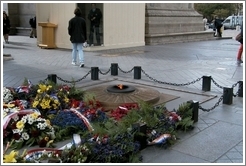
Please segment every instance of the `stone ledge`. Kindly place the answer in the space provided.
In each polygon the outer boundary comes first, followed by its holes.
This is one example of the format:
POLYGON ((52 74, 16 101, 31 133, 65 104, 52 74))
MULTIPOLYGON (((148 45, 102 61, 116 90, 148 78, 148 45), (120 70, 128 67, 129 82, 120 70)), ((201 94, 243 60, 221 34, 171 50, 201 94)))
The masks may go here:
POLYGON ((3 61, 13 60, 14 58, 10 55, 12 54, 3 54, 3 61))
POLYGON ((167 37, 174 36, 189 35, 196 35, 201 34, 202 35, 207 34, 211 34, 215 33, 211 31, 212 32, 208 31, 210 32, 206 31, 199 31, 195 32, 191 32, 177 33, 162 34, 146 34, 145 37, 167 37))

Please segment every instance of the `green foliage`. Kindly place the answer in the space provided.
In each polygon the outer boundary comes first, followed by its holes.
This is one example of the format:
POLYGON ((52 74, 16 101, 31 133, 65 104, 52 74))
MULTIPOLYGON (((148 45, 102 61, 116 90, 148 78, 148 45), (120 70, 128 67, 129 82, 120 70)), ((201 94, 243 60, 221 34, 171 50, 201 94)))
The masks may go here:
POLYGON ((211 20, 216 16, 218 16, 220 18, 224 18, 224 19, 229 16, 233 14, 237 15, 240 9, 240 6, 242 5, 235 3, 196 3, 195 2, 194 7, 196 11, 204 16, 205 16, 210 20, 211 20))
POLYGON ((182 118, 182 120, 177 123, 176 122, 176 127, 179 129, 186 131, 193 128, 193 125, 194 121, 192 119, 192 112, 191 103, 182 103, 184 104, 180 104, 178 110, 177 109, 177 114, 179 114, 182 118))

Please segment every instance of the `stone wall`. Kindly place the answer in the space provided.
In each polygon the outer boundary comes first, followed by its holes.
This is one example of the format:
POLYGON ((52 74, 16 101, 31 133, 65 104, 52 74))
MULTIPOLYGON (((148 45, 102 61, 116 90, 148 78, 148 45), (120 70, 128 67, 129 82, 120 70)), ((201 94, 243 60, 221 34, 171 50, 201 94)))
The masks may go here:
POLYGON ((10 34, 13 35, 17 34, 22 35, 29 35, 30 30, 29 19, 34 16, 36 15, 36 4, 34 3, 5 3, 3 6, 5 11, 7 12, 10 20, 11 25, 11 29, 10 34))
POLYGON ((203 21, 202 22, 203 16, 198 13, 194 10, 192 3, 182 3, 184 4, 178 3, 146 3, 145 24, 145 40, 146 44, 161 44, 179 42, 195 41, 202 40, 206 40, 213 39, 213 33, 209 32, 204 32, 203 21))

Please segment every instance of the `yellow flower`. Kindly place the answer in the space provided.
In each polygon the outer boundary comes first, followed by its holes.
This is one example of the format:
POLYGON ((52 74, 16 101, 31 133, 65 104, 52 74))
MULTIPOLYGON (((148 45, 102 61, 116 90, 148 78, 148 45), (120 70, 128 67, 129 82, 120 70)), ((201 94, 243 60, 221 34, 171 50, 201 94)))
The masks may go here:
POLYGON ((24 124, 23 121, 18 121, 16 124, 17 129, 23 129, 24 128, 24 124))
POLYGON ((34 101, 32 105, 35 109, 39 103, 39 101, 34 101))
POLYGON ((66 96, 64 100, 67 104, 69 101, 69 100, 66 96))
POLYGON ((47 85, 39 84, 39 87, 41 92, 45 92, 47 87, 45 86, 47 85))
POLYGON ((46 123, 49 127, 51 123, 50 124, 50 120, 49 121, 47 118, 46 123))
POLYGON ((3 104, 4 107, 12 108, 15 107, 15 104, 11 104, 9 103, 7 104, 3 104))
POLYGON ((6 163, 16 163, 17 162, 15 158, 18 154, 19 153, 13 150, 8 154, 4 155, 4 159, 3 162, 6 163))
POLYGON ((56 104, 60 103, 59 102, 59 100, 55 99, 54 102, 56 104))
POLYGON ((49 141, 49 137, 45 137, 44 139, 45 141, 49 141))
POLYGON ((35 112, 31 114, 31 116, 33 119, 37 119, 39 115, 37 112, 35 112))

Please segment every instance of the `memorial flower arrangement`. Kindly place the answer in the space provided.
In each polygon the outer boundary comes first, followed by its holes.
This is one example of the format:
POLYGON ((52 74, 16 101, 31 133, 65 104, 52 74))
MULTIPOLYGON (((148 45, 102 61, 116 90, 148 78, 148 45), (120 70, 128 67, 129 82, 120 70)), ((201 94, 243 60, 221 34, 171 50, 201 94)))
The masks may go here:
POLYGON ((32 107, 38 109, 44 114, 51 110, 60 110, 63 108, 67 108, 69 103, 69 97, 68 99, 69 88, 68 90, 67 86, 55 87, 57 86, 50 83, 39 83, 38 86, 37 93, 33 101, 32 102, 32 107))
MULTIPOLYGON (((60 85, 55 85, 50 82, 41 82, 37 85, 25 86, 24 97, 29 99, 28 101, 22 100, 23 96, 14 94, 13 101, 9 101, 4 105, 5 111, 4 115, 8 116, 9 112, 15 112, 10 116, 10 120, 5 131, 9 131, 4 138, 10 137, 12 141, 11 148, 21 148, 25 146, 37 145, 42 148, 31 152, 27 152, 24 159, 19 155, 18 151, 12 151, 8 154, 4 153, 4 162, 47 162, 47 160, 55 162, 73 163, 84 162, 90 163, 121 162, 141 162, 140 150, 148 146, 157 145, 164 146, 168 146, 176 141, 176 130, 180 129, 184 130, 191 129, 193 124, 192 116, 192 112, 189 105, 180 105, 178 110, 169 111, 163 106, 153 106, 144 102, 136 103, 128 103, 121 105, 116 110, 105 111, 99 101, 97 101, 93 95, 85 95, 84 91, 78 89, 74 86, 60 85), (71 147, 60 150, 55 148, 51 148, 56 141, 60 141, 71 137, 74 133, 78 134, 82 140, 77 144, 73 143, 71 147)), ((6 90, 6 93, 15 93, 19 94, 19 91, 10 91, 6 90)))
POLYGON ((3 87, 3 94, 2 92, 3 96, 2 95, 3 99, 2 97, 4 103, 8 103, 8 102, 13 100, 13 96, 11 92, 11 90, 6 87, 3 87))
POLYGON ((41 114, 38 112, 32 112, 34 113, 22 114, 15 114, 11 119, 8 125, 8 129, 9 129, 13 130, 11 134, 13 142, 11 146, 14 148, 20 149, 21 148, 25 145, 30 146, 35 145, 39 145, 39 147, 48 147, 52 145, 53 141, 55 138, 55 133, 53 128, 51 125, 49 120, 42 118, 41 114))

